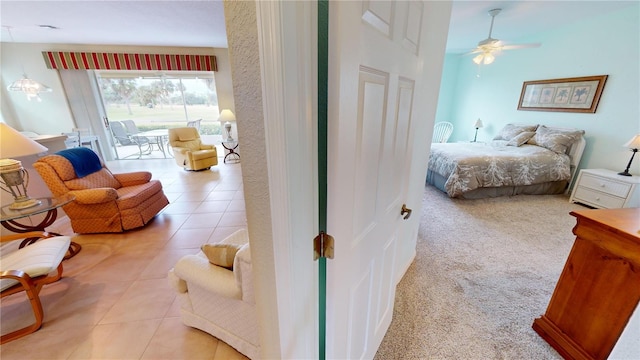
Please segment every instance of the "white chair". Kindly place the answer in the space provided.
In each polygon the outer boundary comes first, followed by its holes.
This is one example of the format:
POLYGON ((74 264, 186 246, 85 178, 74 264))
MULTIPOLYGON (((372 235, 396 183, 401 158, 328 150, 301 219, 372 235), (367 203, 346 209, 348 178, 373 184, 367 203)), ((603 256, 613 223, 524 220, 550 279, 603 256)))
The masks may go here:
POLYGON ((92 134, 90 129, 86 128, 72 128, 72 132, 78 134, 79 146, 85 146, 90 148, 95 151, 97 151, 97 136, 92 134))
POLYGON ((453 124, 449 122, 439 122, 435 124, 432 140, 432 143, 446 143, 451 135, 453 131, 453 124))
POLYGON ((233 270, 211 264, 205 254, 201 251, 195 255, 187 255, 181 258, 173 269, 169 271, 168 278, 171 285, 177 292, 180 299, 182 320, 184 324, 204 331, 223 341, 251 359, 257 359, 260 353, 258 329, 252 274, 252 265, 247 230, 240 229, 219 243, 226 244, 243 245, 235 255, 233 262, 233 270))
POLYGON ((66 135, 68 137, 67 138, 64 142, 67 149, 78 147, 80 146, 80 139, 77 133, 73 132, 69 133, 62 133, 62 135, 66 135))
POLYGON ((0 298, 25 291, 30 302, 35 319, 34 323, 1 336, 0 345, 35 332, 41 327, 44 316, 44 311, 39 296, 42 286, 56 281, 61 278, 63 270, 62 261, 70 246, 70 236, 53 236, 43 232, 29 232, 26 233, 2 236, 1 242, 13 241, 27 238, 41 238, 41 240, 12 252, 2 255, 0 259, 0 298))
POLYGON ((193 127, 197 129, 199 133, 202 119, 197 119, 199 120, 189 121, 188 121, 186 126, 189 127, 193 127))

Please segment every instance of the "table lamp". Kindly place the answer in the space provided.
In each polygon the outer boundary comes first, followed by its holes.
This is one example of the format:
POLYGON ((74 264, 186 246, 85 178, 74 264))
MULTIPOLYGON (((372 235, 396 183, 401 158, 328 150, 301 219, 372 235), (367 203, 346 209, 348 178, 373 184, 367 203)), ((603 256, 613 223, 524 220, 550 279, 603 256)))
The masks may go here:
POLYGON ((232 127, 231 122, 236 120, 235 116, 232 111, 228 109, 223 109, 219 117, 220 121, 224 121, 224 127, 227 134, 227 138, 226 141, 232 141, 234 140, 232 136, 232 127))
POLYGON ((631 140, 624 144, 623 146, 628 148, 632 151, 632 155, 625 170, 622 172, 618 173, 618 175, 628 176, 632 176, 633 175, 629 173, 629 170, 636 152, 637 152, 640 147, 640 134, 634 136, 631 140))
POLYGON ((475 129, 476 129, 474 138, 473 142, 476 142, 478 130, 483 127, 483 124, 480 118, 478 118, 474 125, 475 129))
POLYGON ((46 152, 48 149, 33 140, 28 138, 4 123, 0 123, 0 189, 11 194, 14 198, 14 202, 8 207, 13 210, 28 208, 40 204, 39 200, 30 198, 27 193, 27 189, 29 181, 29 174, 22 166, 21 161, 15 160, 9 158, 28 156, 46 152))

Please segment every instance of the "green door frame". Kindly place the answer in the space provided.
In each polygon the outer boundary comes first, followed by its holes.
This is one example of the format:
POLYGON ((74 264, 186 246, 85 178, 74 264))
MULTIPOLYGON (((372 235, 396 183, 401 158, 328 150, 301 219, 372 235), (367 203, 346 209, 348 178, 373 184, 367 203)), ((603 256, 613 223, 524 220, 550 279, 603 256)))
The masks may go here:
MULTIPOLYGON (((328 46, 329 4, 329 0, 318 0, 318 49, 317 53, 318 59, 318 93, 318 163, 319 219, 319 231, 326 233, 327 193, 327 131, 328 126, 327 119, 328 58, 328 46)), ((324 360, 326 357, 326 257, 322 256, 319 259, 319 359, 324 360)))

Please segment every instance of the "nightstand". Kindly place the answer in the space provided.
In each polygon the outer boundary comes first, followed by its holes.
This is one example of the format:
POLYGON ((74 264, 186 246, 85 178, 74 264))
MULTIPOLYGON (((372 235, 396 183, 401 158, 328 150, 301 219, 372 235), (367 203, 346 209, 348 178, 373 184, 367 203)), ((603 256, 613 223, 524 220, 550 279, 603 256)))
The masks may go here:
POLYGON ((582 169, 579 174, 570 198, 570 202, 579 203, 597 208, 619 208, 640 207, 640 176, 633 176, 629 177, 619 175, 614 171, 603 169, 582 169))

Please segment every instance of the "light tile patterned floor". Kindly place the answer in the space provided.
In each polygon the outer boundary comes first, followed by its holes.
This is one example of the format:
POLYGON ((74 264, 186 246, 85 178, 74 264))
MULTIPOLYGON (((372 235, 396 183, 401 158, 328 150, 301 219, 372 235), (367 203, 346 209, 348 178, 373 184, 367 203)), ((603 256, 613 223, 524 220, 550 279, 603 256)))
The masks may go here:
MULTIPOLYGON (((167 279, 167 272, 183 255, 196 253, 202 244, 218 242, 237 229, 246 225, 240 164, 220 164, 208 171, 188 172, 176 166, 173 159, 152 159, 148 160, 124 160, 106 163, 113 173, 143 170, 152 171, 154 179, 160 179, 170 203, 153 221, 144 228, 123 233, 74 235, 73 240, 82 245, 82 250, 78 255, 64 263, 64 277, 56 283, 45 286, 41 293, 45 316, 43 326, 39 331, 1 346, 0 353, 2 360, 27 359, 247 359, 232 348, 208 334, 182 324, 175 292, 170 288, 167 279)), ((32 319, 30 308, 22 292, 2 299, 0 318, 3 334, 32 319)), ((68 234, 73 234, 68 222, 58 222, 47 230, 68 234)))

